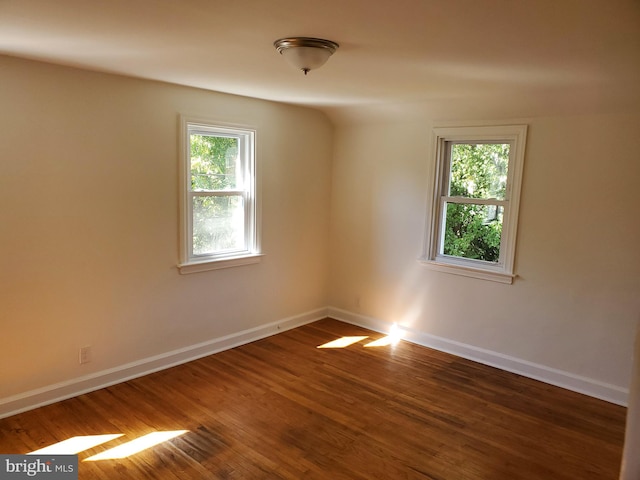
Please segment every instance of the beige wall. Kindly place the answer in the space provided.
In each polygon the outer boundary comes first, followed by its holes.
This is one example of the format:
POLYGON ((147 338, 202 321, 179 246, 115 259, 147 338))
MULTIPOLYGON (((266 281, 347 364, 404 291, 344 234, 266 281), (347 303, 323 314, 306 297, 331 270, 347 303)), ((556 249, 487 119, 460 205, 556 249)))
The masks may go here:
POLYGON ((317 111, 205 91, 0 57, 0 338, 0 398, 68 380, 310 311, 326 305, 330 179, 333 127, 325 116, 317 111), (263 260, 260 264, 188 275, 178 274, 177 135, 179 113, 256 126, 258 133, 258 166, 261 180, 263 260), (93 363, 78 365, 78 348, 93 345, 93 363))
POLYGON ((332 306, 386 322, 396 322, 417 331, 511 357, 596 383, 602 382, 624 390, 629 383, 635 322, 640 310, 640 232, 638 190, 640 178, 640 136, 637 131, 640 115, 622 114, 597 114, 505 120, 496 118, 495 123, 528 123, 529 129, 522 192, 516 260, 517 279, 511 286, 433 271, 419 264, 432 166, 430 155, 431 120, 400 122, 396 119, 370 124, 344 125, 337 133, 333 171, 331 248, 333 257, 329 302, 332 306))

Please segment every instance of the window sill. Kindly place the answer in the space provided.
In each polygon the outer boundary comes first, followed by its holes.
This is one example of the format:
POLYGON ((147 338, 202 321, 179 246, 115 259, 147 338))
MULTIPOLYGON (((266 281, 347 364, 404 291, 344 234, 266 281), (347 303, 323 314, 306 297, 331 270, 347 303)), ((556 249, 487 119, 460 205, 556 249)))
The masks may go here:
POLYGON ((182 274, 197 273, 207 271, 234 267, 252 264, 260 263, 263 254, 249 254, 247 255, 237 256, 228 258, 187 263, 177 265, 181 275, 182 274))
POLYGON ((446 273, 458 275, 485 280, 508 284, 512 284, 516 275, 511 274, 504 272, 493 271, 458 265, 450 264, 422 258, 417 261, 423 265, 430 269, 446 273))

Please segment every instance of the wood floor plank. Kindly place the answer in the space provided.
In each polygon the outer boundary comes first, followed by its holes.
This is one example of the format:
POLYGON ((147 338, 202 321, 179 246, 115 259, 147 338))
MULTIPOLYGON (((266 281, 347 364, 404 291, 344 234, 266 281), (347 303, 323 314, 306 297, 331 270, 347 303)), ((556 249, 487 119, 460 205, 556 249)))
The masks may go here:
POLYGON ((626 409, 608 403, 403 341, 396 346, 364 347, 382 335, 328 318, 269 338, 69 400, 0 420, 0 453, 25 453, 78 435, 123 434, 118 438, 80 452, 80 479, 297 479, 542 480, 615 480, 619 474, 626 409), (189 432, 126 458, 86 462, 86 458, 155 431, 185 430, 189 432), (316 348, 343 336, 367 336, 365 340, 341 349, 316 348))

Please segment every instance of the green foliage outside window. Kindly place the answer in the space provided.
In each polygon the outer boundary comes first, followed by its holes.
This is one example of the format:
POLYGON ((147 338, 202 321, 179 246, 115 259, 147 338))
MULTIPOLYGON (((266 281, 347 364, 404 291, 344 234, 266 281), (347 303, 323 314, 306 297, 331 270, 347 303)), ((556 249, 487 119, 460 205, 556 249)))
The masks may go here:
MULTIPOLYGON (((509 144, 452 144, 451 149, 449 197, 459 197, 504 200, 506 192, 507 172, 509 157, 509 144)), ((497 262, 499 258, 503 216, 503 207, 498 205, 484 205, 469 203, 458 203, 448 202, 446 208, 446 219, 443 254, 492 262, 497 262)))
POLYGON ((191 187, 193 191, 205 190, 223 190, 236 187, 236 161, 238 153, 238 138, 191 134, 190 139, 191 179, 191 187))

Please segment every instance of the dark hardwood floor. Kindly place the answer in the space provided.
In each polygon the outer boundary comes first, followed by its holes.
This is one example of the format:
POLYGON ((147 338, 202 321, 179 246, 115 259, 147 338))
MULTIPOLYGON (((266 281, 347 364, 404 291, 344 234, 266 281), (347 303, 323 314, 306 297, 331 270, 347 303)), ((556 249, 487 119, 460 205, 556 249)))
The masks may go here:
POLYGON ((79 479, 308 479, 551 480, 617 480, 620 466, 626 409, 618 406, 406 342, 394 346, 364 347, 368 342, 383 335, 333 320, 327 319, 174 368, 45 407, 0 420, 0 453, 27 453, 76 436, 118 434, 122 436, 79 453, 79 479), (123 459, 83 461, 87 458, 155 431, 187 430, 188 432, 123 459), (315 347, 340 337, 366 334, 370 338, 342 349, 319 349, 315 347))

